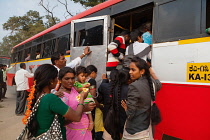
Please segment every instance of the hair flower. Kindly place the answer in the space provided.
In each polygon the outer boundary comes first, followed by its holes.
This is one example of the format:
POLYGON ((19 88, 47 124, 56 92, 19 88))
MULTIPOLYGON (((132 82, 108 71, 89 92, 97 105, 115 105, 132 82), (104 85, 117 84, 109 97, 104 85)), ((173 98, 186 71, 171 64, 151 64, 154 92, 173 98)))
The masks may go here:
POLYGON ((34 85, 31 87, 30 92, 27 99, 28 103, 27 106, 26 104, 27 109, 25 113, 25 115, 22 120, 23 124, 27 124, 28 120, 28 118, 30 115, 32 111, 31 109, 33 108, 31 106, 32 102, 33 98, 34 100, 34 95, 36 83, 36 81, 34 81, 34 85))

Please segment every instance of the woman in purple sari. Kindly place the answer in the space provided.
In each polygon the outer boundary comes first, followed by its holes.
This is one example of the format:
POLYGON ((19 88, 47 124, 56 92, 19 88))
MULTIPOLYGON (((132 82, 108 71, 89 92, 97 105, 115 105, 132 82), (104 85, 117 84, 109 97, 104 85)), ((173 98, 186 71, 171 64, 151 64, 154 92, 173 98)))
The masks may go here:
MULTIPOLYGON (((74 110, 76 110, 77 107, 79 102, 80 96, 80 94, 75 90, 73 86, 75 81, 75 71, 72 69, 68 67, 63 67, 59 72, 59 76, 58 76, 61 83, 60 91, 64 93, 64 97, 62 97, 63 102, 64 102, 70 107, 74 110)), ((89 125, 90 122, 89 121, 87 114, 85 114, 85 109, 84 111, 80 122, 72 122, 67 125, 66 126, 66 134, 67 140, 92 140, 92 136, 91 131, 88 131, 87 129, 89 125)), ((87 106, 94 108, 95 106, 95 104, 91 103, 93 104, 89 105, 87 103, 87 106)))

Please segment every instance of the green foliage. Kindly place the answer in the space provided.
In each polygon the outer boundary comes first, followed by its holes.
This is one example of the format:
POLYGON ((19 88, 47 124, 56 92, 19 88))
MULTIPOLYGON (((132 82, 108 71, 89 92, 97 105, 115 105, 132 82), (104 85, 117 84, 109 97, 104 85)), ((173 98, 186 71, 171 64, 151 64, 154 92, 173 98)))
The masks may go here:
POLYGON ((74 1, 76 3, 80 3, 82 5, 86 7, 92 7, 101 3, 107 0, 71 0, 74 1))
MULTIPOLYGON (((5 36, 0 44, 0 55, 5 55, 10 56, 10 52, 11 48, 25 40, 42 31, 54 25, 54 22, 53 22, 51 17, 47 15, 48 16, 40 16, 39 12, 30 10, 23 16, 14 16, 9 18, 7 22, 3 24, 3 29, 11 32, 9 36, 5 36), (45 23, 43 22, 46 21, 45 23)), ((54 16, 56 23, 60 22, 60 20, 54 16)))
POLYGON ((45 24, 46 27, 48 28, 56 24, 54 24, 54 19, 56 23, 59 23, 60 21, 61 20, 56 17, 55 16, 53 21, 52 16, 48 15, 47 15, 44 17, 48 20, 47 21, 45 24))

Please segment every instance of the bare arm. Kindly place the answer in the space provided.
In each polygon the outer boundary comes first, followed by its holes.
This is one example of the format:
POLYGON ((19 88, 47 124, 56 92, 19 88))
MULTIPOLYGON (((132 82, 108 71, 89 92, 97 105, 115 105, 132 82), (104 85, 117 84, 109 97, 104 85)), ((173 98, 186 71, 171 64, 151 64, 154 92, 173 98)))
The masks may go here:
POLYGON ((92 52, 91 50, 90 52, 90 47, 87 46, 84 50, 83 54, 80 56, 81 59, 92 52))
POLYGON ((87 103, 89 104, 85 104, 85 106, 83 110, 83 112, 86 112, 91 111, 96 107, 96 103, 87 103))
POLYGON ((156 91, 156 92, 160 90, 162 86, 162 85, 155 73, 152 67, 151 66, 149 70, 150 72, 151 77, 155 80, 152 82, 154 82, 156 89, 155 87, 156 91))
POLYGON ((75 90, 79 93, 83 91, 83 87, 79 88, 75 86, 74 85, 75 90))
POLYGON ((149 68, 150 74, 154 80, 158 79, 158 78, 155 73, 152 67, 149 68))

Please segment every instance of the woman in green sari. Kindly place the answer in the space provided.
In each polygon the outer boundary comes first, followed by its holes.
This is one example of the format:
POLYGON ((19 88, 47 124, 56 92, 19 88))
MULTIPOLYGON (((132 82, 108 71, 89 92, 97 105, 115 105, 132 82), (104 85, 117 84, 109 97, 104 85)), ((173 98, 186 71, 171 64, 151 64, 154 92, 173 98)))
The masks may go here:
POLYGON ((56 113, 57 114, 58 114, 59 121, 61 129, 63 140, 66 140, 66 131, 64 125, 72 121, 76 122, 80 121, 82 114, 84 110, 84 100, 87 96, 87 92, 83 92, 79 95, 81 95, 76 111, 72 109, 64 103, 61 99, 54 94, 50 93, 51 89, 54 89, 58 81, 57 77, 58 73, 57 69, 53 66, 49 64, 44 64, 40 66, 39 66, 35 72, 34 77, 35 82, 36 80, 35 92, 34 97, 35 97, 32 103, 32 108, 38 98, 43 94, 46 94, 41 98, 40 103, 38 109, 35 116, 32 120, 29 125, 30 136, 32 137, 36 137, 46 132, 50 127, 54 119, 56 113))

